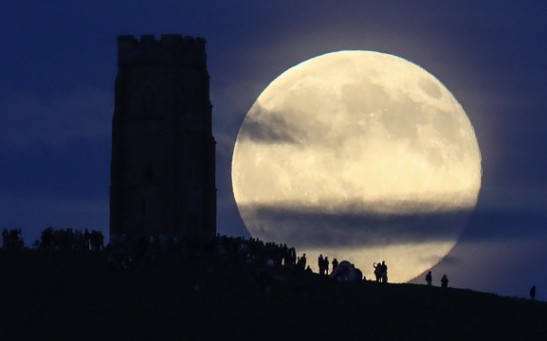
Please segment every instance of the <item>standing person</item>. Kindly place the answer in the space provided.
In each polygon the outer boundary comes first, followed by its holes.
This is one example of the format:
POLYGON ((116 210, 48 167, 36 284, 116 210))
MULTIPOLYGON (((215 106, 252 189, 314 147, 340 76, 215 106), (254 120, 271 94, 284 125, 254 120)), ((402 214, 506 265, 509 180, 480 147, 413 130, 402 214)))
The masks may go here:
POLYGON ((333 272, 336 267, 337 267, 338 263, 338 262, 336 258, 335 257, 332 261, 332 270, 333 272))
POLYGON ((388 268, 384 261, 382 261, 381 268, 381 279, 382 283, 387 283, 388 281, 388 277, 387 272, 388 268))
POLYGON ((324 275, 324 260, 322 254, 320 254, 318 258, 318 263, 319 273, 320 275, 324 275))
POLYGON ((380 282, 381 280, 381 264, 379 263, 373 263, 374 273, 376 280, 376 282, 380 282))
POLYGON ((431 271, 428 271, 428 272, 425 278, 426 281, 428 286, 431 286, 432 284, 432 275, 431 271))
POLYGON ((3 245, 3 249, 8 249, 9 247, 9 233, 7 229, 5 228, 4 227, 2 234, 3 245))
POLYGON ((302 270, 306 269, 306 264, 307 262, 306 255, 304 252, 301 258, 300 257, 301 266, 302 270))
POLYGON ((535 285, 531 287, 529 294, 531 298, 532 302, 533 301, 535 300, 536 292, 536 287, 535 285))
POLYGON ((324 269, 325 275, 328 275, 329 271, 329 262, 330 264, 328 257, 325 257, 324 260, 324 269))
POLYGON ((445 289, 448 287, 448 283, 449 281, 446 275, 447 274, 444 274, 441 280, 442 288, 445 289))

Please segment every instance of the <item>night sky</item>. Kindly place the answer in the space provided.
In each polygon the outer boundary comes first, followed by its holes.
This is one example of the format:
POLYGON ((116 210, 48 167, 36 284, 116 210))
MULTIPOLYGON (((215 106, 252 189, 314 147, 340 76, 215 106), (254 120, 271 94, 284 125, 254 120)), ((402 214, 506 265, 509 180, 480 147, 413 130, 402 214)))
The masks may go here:
POLYGON ((96 1, 88 2, 3 0, 0 5, 0 228, 23 228, 25 243, 29 246, 46 226, 97 229, 108 232, 111 127, 116 69, 116 37, 122 35, 178 33, 206 38, 214 123, 213 130, 217 145, 218 231, 223 235, 248 236, 233 199, 230 171, 235 138, 247 111, 268 83, 289 67, 322 53, 350 49, 373 50, 397 55, 418 64, 434 75, 453 93, 467 113, 475 129, 483 159, 483 180, 478 206, 458 245, 433 272, 436 285, 444 272, 449 276, 451 286, 526 298, 530 286, 537 285, 539 299, 547 300, 547 177, 547 133, 547 66, 547 3, 542 1, 320 1, 96 1))

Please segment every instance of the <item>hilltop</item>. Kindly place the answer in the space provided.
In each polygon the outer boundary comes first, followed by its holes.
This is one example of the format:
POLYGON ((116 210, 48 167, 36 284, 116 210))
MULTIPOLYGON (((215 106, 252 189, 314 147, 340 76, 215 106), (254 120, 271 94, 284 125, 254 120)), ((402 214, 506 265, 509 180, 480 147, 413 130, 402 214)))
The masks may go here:
POLYGON ((236 264, 216 259, 173 259, 141 264, 127 270, 113 270, 106 267, 103 255, 95 253, 70 253, 25 250, 14 252, 0 252, 0 286, 2 290, 0 309, 0 339, 5 340, 23 339, 120 340, 143 340, 185 339, 189 340, 246 339, 264 340, 363 339, 378 337, 385 339, 462 339, 471 340, 498 337, 514 339, 547 339, 547 304, 453 288, 446 289, 412 284, 380 284, 372 282, 337 282, 316 274, 290 269, 278 269, 248 264, 236 264))

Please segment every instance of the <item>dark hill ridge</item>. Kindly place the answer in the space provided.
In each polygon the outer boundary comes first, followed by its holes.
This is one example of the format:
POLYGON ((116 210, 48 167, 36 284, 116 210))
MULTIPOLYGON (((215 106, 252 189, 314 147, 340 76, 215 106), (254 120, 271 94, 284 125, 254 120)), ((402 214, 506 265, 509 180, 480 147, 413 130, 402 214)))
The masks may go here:
POLYGON ((392 339, 450 340, 521 339, 547 340, 547 304, 460 289, 447 289, 410 284, 384 285, 371 282, 343 283, 300 271, 234 264, 216 260, 174 260, 145 264, 123 271, 106 269, 103 257, 97 254, 69 254, 34 251, 0 252, 0 285, 2 296, 0 307, 0 340, 29 340, 33 339, 56 340, 163 340, 167 339, 190 340, 300 340, 350 340, 375 338, 392 339))

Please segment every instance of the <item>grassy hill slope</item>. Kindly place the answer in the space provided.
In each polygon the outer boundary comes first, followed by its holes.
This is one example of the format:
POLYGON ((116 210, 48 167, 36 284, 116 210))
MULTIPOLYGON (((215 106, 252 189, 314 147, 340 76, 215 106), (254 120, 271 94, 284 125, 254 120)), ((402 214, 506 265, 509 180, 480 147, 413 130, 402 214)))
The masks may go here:
POLYGON ((231 340, 364 339, 379 337, 386 339, 477 340, 498 337, 505 339, 547 339, 547 304, 452 288, 447 289, 407 284, 393 284, 383 285, 371 282, 349 283, 336 282, 310 273, 228 263, 216 260, 173 260, 140 265, 124 271, 107 269, 102 256, 94 254, 68 254, 31 251, 0 252, 0 340, 48 339, 53 340, 163 340, 167 339, 202 340, 231 340))

